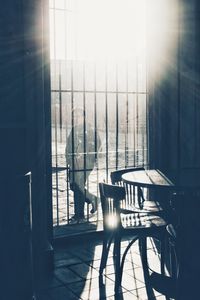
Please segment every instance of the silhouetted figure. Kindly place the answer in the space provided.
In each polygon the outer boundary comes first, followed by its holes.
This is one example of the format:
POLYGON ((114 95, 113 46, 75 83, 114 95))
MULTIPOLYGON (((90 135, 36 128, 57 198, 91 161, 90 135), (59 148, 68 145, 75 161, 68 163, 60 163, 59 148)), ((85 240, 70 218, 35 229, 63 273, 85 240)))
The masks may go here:
POLYGON ((86 119, 84 123, 84 110, 80 108, 74 108, 72 115, 74 121, 74 125, 67 139, 66 150, 66 162, 70 169, 69 177, 70 185, 71 190, 74 192, 74 215, 70 221, 79 221, 84 218, 84 206, 86 202, 92 205, 90 212, 95 213, 97 209, 97 197, 89 192, 86 187, 86 183, 90 174, 94 168, 96 160, 96 154, 95 150, 98 151, 100 147, 100 139, 97 133, 95 135, 95 131, 92 125, 87 121, 86 119))

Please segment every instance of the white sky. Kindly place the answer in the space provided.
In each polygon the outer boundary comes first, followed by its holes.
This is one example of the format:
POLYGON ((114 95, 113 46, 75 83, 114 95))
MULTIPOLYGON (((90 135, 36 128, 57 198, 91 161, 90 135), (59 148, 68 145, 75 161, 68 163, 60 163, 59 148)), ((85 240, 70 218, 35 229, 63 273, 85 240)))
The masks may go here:
POLYGON ((50 9, 50 31, 51 53, 51 58, 62 59, 88 60, 97 61, 104 59, 109 60, 130 60, 136 56, 144 55, 145 49, 145 41, 146 17, 145 0, 86 0, 66 1, 60 0, 55 2, 58 7, 66 9, 50 9))

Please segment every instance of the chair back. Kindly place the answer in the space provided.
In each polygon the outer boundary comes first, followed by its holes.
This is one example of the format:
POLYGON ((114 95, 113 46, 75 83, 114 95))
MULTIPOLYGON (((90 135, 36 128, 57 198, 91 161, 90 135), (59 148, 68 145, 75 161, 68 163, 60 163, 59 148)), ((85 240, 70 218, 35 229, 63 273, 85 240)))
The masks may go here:
POLYGON ((142 209, 142 206, 144 201, 144 197, 142 189, 138 187, 137 188, 132 185, 126 184, 123 183, 122 179, 122 175, 130 172, 139 171, 145 170, 144 167, 129 167, 131 168, 127 168, 121 169, 111 172, 110 176, 112 184, 120 186, 124 186, 126 191, 126 199, 127 200, 123 201, 123 207, 125 210, 128 206, 132 205, 136 205, 136 201, 140 209, 142 209), (137 198, 137 202, 136 200, 137 198))
POLYGON ((120 209, 119 211, 120 205, 120 201, 124 200, 126 194, 125 189, 124 187, 110 184, 103 183, 99 183, 99 187, 101 203, 102 208, 103 218, 104 229, 109 229, 118 226, 120 221, 120 209))
POLYGON ((144 167, 129 167, 131 168, 127 168, 121 169, 111 172, 110 176, 112 184, 115 185, 116 185, 116 184, 121 186, 122 185, 123 185, 122 179, 122 175, 126 173, 131 172, 137 171, 144 170, 144 167))

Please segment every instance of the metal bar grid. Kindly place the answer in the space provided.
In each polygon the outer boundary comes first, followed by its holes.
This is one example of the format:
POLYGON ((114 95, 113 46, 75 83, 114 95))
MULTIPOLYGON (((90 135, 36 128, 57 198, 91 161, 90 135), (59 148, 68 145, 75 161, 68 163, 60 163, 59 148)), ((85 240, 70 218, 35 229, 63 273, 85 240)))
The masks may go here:
MULTIPOLYGON (((142 145, 146 145, 146 129, 145 131, 146 124, 143 124, 144 126, 142 134, 142 144, 140 149, 138 144, 139 124, 139 119, 138 106, 140 105, 138 96, 135 101, 135 110, 131 112, 130 109, 134 106, 129 104, 131 100, 129 99, 127 94, 124 93, 125 99, 125 118, 124 123, 125 127, 123 133, 120 127, 121 125, 121 119, 119 116, 121 111, 119 95, 120 94, 116 93, 115 110, 115 122, 112 127, 115 128, 115 134, 109 130, 110 123, 109 119, 113 117, 109 115, 108 103, 109 101, 109 93, 105 90, 104 94, 105 102, 104 100, 105 122, 104 130, 98 127, 98 111, 99 107, 98 102, 98 92, 94 89, 93 93, 89 93, 82 91, 77 92, 83 96, 84 118, 84 125, 83 131, 86 132, 86 123, 87 113, 86 100, 88 94, 92 94, 94 99, 93 110, 93 115, 95 132, 94 137, 94 150, 96 161, 96 182, 103 177, 101 177, 100 173, 104 173, 105 180, 109 182, 109 173, 111 169, 115 169, 132 165, 147 165, 146 156, 147 149, 142 145), (105 146, 98 154, 97 143, 97 133, 99 130, 101 135, 105 141, 105 146), (129 123, 131 117, 135 122, 135 128, 130 133, 129 123), (115 135, 115 147, 111 146, 110 135, 115 135), (129 140, 131 134, 134 141, 134 149, 131 145, 129 140), (123 134, 124 136, 124 149, 120 147, 122 142, 123 134), (110 164, 110 157, 112 160, 114 156, 114 163, 110 164), (122 155, 124 152, 124 162, 122 162, 122 155), (142 153, 139 159, 138 151, 142 153), (103 164, 101 162, 105 157, 103 164), (99 156, 101 156, 101 158, 99 162, 99 156)), ((62 114, 61 102, 64 106, 62 96, 67 92, 60 90, 58 94, 59 96, 59 108, 54 120, 55 124, 52 124, 55 129, 54 136, 55 151, 53 153, 56 162, 55 166, 58 170, 60 166, 59 159, 59 155, 62 156, 58 150, 59 144, 65 144, 66 142, 67 132, 63 140, 63 130, 66 132, 63 116, 59 116, 58 114, 62 114)), ((77 93, 73 89, 73 79, 71 83, 72 88, 70 92, 71 100, 71 107, 72 111, 70 119, 71 119, 71 129, 73 133, 72 150, 73 156, 72 161, 74 165, 74 156, 76 152, 74 148, 74 121, 73 108, 75 107, 74 98, 77 93)), ((60 225, 59 205, 60 201, 59 190, 59 172, 56 172, 56 180, 55 184, 56 188, 56 204, 57 208, 56 219, 56 225, 60 225)), ((69 208, 71 199, 73 196, 69 189, 69 183, 67 178, 66 194, 66 221, 68 224, 71 213, 69 208)), ((84 166, 83 170, 79 170, 85 177, 85 172, 87 171, 86 164, 86 136, 83 137, 84 147, 84 166)), ((90 220, 90 216, 88 206, 87 207, 86 217, 88 222, 90 220)), ((72 79, 73 77, 73 66, 71 71, 72 79)), ((99 211, 98 213, 97 220, 100 218, 99 211)), ((96 194, 97 193, 98 187, 96 183, 96 194)), ((62 166, 64 163, 64 152, 63 155, 63 159, 62 166)), ((88 182, 86 186, 90 186, 88 182)), ((72 164, 72 169, 74 168, 72 164)))
MULTIPOLYGON (((87 164, 87 156, 94 152, 96 163, 86 184, 87 189, 93 193, 98 197, 98 182, 101 180, 109 181, 109 174, 111 170, 117 169, 123 167, 142 165, 147 165, 147 124, 146 115, 142 117, 139 111, 147 112, 146 107, 142 108, 143 101, 140 102, 141 97, 147 97, 147 89, 143 90, 139 89, 138 78, 138 62, 131 67, 131 70, 135 69, 133 78, 129 77, 130 69, 127 61, 122 68, 116 61, 114 72, 110 74, 108 68, 109 62, 101 66, 96 62, 91 63, 86 61, 74 60, 67 59, 67 46, 69 42, 66 37, 65 42, 65 59, 56 59, 56 47, 54 47, 54 58, 52 58, 52 78, 53 82, 52 87, 52 111, 54 112, 52 120, 52 129, 53 133, 52 144, 52 161, 55 172, 53 175, 53 188, 56 192, 53 199, 54 205, 54 225, 68 224, 70 218, 73 214, 73 193, 70 189, 69 178, 69 170, 67 167, 65 157, 65 148, 69 132, 72 131, 72 163, 71 170, 75 169, 75 158, 76 154, 75 143, 75 129, 74 110, 75 106, 82 106, 84 111, 83 136, 83 148, 84 164, 82 168, 71 173, 74 178, 75 172, 80 172, 86 180, 87 164), (87 152, 87 119, 90 120, 94 128, 94 146, 93 151, 87 152), (125 87, 123 86, 121 78, 121 67, 125 72, 125 87), (98 135, 100 136, 102 145, 101 150, 98 149, 97 140, 98 135), (87 71, 91 67, 89 78, 93 83, 88 83, 87 71), (115 84, 112 87, 110 77, 114 77, 115 84), (98 72, 103 73, 100 79, 98 72), (142 130, 138 129, 142 125, 142 130), (133 88, 131 87, 131 80, 133 88)), ((90 213, 88 203, 85 208, 86 222, 97 221, 101 218, 100 205, 97 211, 92 217, 90 213)), ((65 19, 73 12, 67 8, 66 3, 64 8, 56 8, 53 0, 54 5, 50 8, 54 16, 54 28, 56 23, 55 14, 56 11, 63 11, 65 15, 65 19)), ((65 31, 67 32, 67 22, 65 21, 65 31)), ((54 44, 56 33, 54 30, 54 44)))

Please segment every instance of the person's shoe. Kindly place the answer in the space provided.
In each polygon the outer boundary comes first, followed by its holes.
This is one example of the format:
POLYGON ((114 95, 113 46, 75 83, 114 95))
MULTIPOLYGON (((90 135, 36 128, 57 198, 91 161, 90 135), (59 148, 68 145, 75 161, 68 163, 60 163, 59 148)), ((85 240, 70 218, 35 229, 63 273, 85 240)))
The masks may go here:
POLYGON ((77 216, 76 215, 72 216, 69 220, 69 224, 73 224, 84 223, 85 221, 85 216, 83 215, 77 216))
POLYGON ((80 218, 76 215, 73 215, 69 220, 69 224, 74 224, 78 223, 80 218))
POLYGON ((95 197, 95 200, 91 203, 92 205, 92 209, 90 211, 91 214, 94 214, 97 210, 97 197, 95 197))

